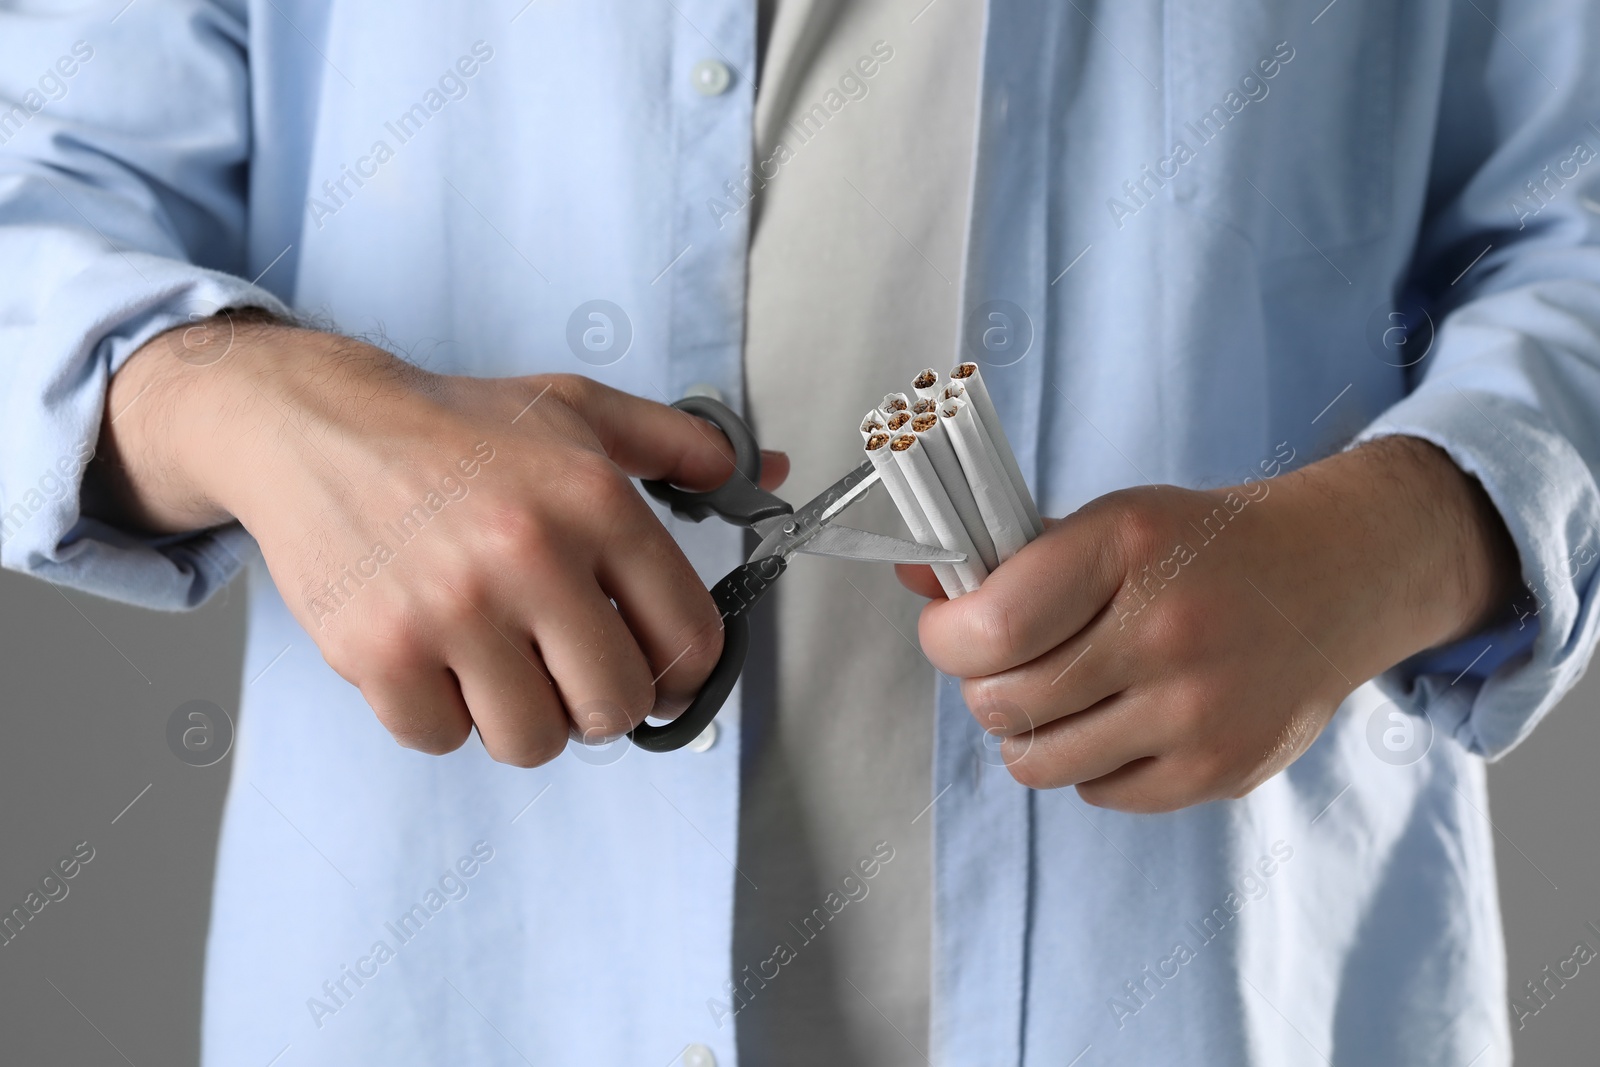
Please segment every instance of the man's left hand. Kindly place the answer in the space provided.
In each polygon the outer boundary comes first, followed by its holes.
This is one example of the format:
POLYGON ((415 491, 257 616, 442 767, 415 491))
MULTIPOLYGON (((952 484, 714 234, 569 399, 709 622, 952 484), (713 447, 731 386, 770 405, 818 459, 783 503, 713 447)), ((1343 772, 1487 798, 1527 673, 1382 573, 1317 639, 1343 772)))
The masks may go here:
POLYGON ((1157 485, 1111 493, 1057 522, 988 577, 980 591, 944 601, 928 567, 899 567, 903 583, 935 600, 923 609, 919 627, 922 648, 937 669, 961 679, 967 705, 984 729, 1003 738, 1001 753, 1016 780, 1035 789, 1075 785, 1087 803, 1129 811, 1158 812, 1245 794, 1303 754, 1355 687, 1417 652, 1471 634, 1508 608, 1519 580, 1516 549, 1483 489, 1432 445, 1410 437, 1383 438, 1277 478, 1209 492, 1157 485))

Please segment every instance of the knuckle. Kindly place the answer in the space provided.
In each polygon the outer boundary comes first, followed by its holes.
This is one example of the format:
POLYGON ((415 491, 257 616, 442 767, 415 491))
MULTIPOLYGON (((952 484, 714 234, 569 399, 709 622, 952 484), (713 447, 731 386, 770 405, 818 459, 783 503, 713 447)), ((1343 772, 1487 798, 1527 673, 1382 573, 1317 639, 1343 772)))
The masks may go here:
POLYGON ((541 383, 539 389, 548 388, 550 398, 559 402, 570 409, 581 412, 594 394, 596 384, 590 379, 580 375, 567 373, 559 373, 544 376, 536 381, 541 383))
POLYGON ((481 520, 481 531, 489 551, 495 558, 518 560, 541 558, 552 554, 554 540, 546 522, 530 509, 516 506, 500 506, 492 509, 481 520))
POLYGON ((655 687, 647 676, 623 684, 619 695, 621 703, 613 706, 616 710, 610 715, 605 736, 613 736, 626 732, 644 720, 652 712, 655 702, 655 687))
POLYGON ((362 692, 378 721, 397 743, 405 748, 435 755, 442 755, 460 748, 470 734, 472 724, 455 709, 415 702, 394 701, 392 686, 385 685, 379 690, 388 692, 390 697, 387 702, 369 687, 363 687, 362 692))
POLYGON ((1076 788, 1082 801, 1094 807, 1134 814, 1159 814, 1176 810, 1184 805, 1172 800, 1162 793, 1156 792, 1141 783, 1122 780, 1112 781, 1097 780, 1078 784, 1076 788))
POLYGON ((489 603, 491 595, 490 582, 487 576, 476 570, 461 568, 455 574, 440 578, 428 593, 426 609, 427 618, 434 620, 448 632, 455 633, 481 624, 483 619, 481 612, 489 603))
POLYGON ((1014 700, 1013 686, 998 678, 966 679, 962 684, 963 697, 970 713, 986 732, 999 736, 1010 736, 1034 729, 1035 717, 1024 707, 1014 700))
MULTIPOLYGON (((610 740, 631 728, 636 723, 624 706, 602 698, 588 701, 573 709, 571 715, 573 727, 581 743, 596 744, 610 740)), ((638 714, 639 719, 650 710, 648 697, 644 705, 644 711, 638 714)), ((636 700, 629 700, 630 704, 638 705, 636 700)))
POLYGON ((639 498, 629 481, 605 454, 585 449, 573 449, 561 461, 560 479, 566 498, 579 502, 588 514, 604 517, 614 516, 639 498))
POLYGON ((1027 752, 1020 756, 1006 761, 1007 770, 1019 784, 1031 789, 1043 791, 1059 788, 1064 783, 1059 770, 1051 765, 1050 761, 1033 752, 1027 752))
POLYGON ((697 684, 709 676, 719 660, 723 650, 725 628, 723 621, 707 593, 693 611, 692 618, 681 627, 668 650, 670 666, 664 665, 661 681, 693 682, 697 684))
POLYGON ((524 769, 531 769, 552 761, 565 749, 566 734, 554 738, 554 731, 540 731, 535 735, 496 738, 492 742, 485 740, 485 749, 494 761, 524 769))
POLYGON ((1078 784, 1075 788, 1080 798, 1085 803, 1093 807, 1111 810, 1121 810, 1119 805, 1115 802, 1115 789, 1097 781, 1090 781, 1078 784))
POLYGON ((977 662, 1010 662, 1019 647, 1019 638, 1015 631, 1013 614, 999 597, 989 597, 967 609, 962 615, 963 629, 961 647, 968 657, 977 662))
POLYGON ((1143 500, 1136 494, 1117 494, 1122 498, 1115 525, 1114 536, 1131 571, 1159 554, 1169 533, 1166 522, 1143 500))
POLYGON ((379 712, 379 719, 397 743, 406 748, 433 755, 443 755, 459 749, 470 735, 470 725, 460 721, 454 716, 433 715, 405 716, 379 712))
POLYGON ((422 623, 417 613, 408 609, 390 609, 376 612, 365 618, 359 635, 339 639, 324 650, 324 658, 335 671, 345 677, 357 681, 364 678, 393 678, 407 673, 429 658, 430 651, 422 623))

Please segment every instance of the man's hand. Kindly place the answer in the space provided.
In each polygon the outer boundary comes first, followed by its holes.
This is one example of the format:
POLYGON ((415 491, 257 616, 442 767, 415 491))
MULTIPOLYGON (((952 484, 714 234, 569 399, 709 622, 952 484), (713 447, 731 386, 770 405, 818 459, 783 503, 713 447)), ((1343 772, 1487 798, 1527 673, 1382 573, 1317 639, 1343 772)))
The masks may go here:
MULTIPOLYGON (((1088 803, 1130 811, 1157 812, 1247 793, 1304 753, 1351 690, 1412 654, 1467 635, 1510 604, 1518 580, 1517 551, 1483 490, 1435 447, 1414 438, 1387 438, 1271 480, 1208 493, 1155 486, 1112 493, 1058 522, 990 576, 979 591, 952 601, 938 599, 924 608, 919 627, 923 649, 938 670, 962 678, 966 703, 985 730, 1004 737, 1002 754, 1016 780, 1038 789, 1075 785, 1088 803)), ((901 579, 918 593, 940 596, 926 567, 901 567, 901 579)))
MULTIPOLYGON (((731 447, 714 426, 680 412, 570 375, 480 379, 432 375, 360 342, 236 316, 169 333, 146 344, 112 380, 98 463, 99 516, 160 531, 191 530, 237 519, 256 537, 280 594, 335 671, 355 685, 400 744, 435 754, 454 750, 475 726, 495 760, 534 766, 558 755, 574 727, 590 740, 621 734, 651 714, 672 715, 686 707, 721 653, 721 624, 710 595, 627 476, 666 479, 690 489, 710 489, 732 474, 731 447)), ((788 472, 785 456, 766 454, 763 483, 773 488, 788 472)))

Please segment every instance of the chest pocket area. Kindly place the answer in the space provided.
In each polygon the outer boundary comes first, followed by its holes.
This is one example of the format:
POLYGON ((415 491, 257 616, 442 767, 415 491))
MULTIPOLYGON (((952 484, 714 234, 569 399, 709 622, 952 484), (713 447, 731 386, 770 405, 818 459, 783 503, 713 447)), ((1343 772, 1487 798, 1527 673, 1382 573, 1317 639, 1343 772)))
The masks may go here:
POLYGON ((1372 240, 1383 232, 1391 218, 1395 72, 1395 14, 1385 0, 1337 0, 1326 9, 1220 0, 1166 0, 1166 151, 1156 168, 1177 206, 1241 233, 1264 261, 1312 254, 1372 240))

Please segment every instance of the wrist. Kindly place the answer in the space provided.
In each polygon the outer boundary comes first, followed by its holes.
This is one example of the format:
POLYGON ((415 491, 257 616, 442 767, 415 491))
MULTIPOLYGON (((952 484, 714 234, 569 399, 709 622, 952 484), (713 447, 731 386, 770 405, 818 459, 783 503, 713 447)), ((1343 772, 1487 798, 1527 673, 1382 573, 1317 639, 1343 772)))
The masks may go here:
POLYGON ((248 518, 258 499, 271 498, 273 476, 296 465, 297 453, 311 451, 306 422, 295 410, 314 390, 354 365, 395 360, 385 352, 344 338, 292 326, 253 309, 237 309, 158 335, 135 352, 112 379, 102 425, 95 493, 111 518, 161 532, 181 532, 248 518))
POLYGON ((1281 542, 1305 546, 1296 556, 1305 583, 1321 591, 1311 608, 1326 619, 1325 637, 1344 652, 1350 677, 1370 678, 1416 653, 1462 638, 1488 625, 1511 602, 1519 574, 1517 553, 1501 518, 1481 486, 1436 446, 1417 438, 1397 436, 1374 440, 1285 476, 1275 492, 1281 542))

